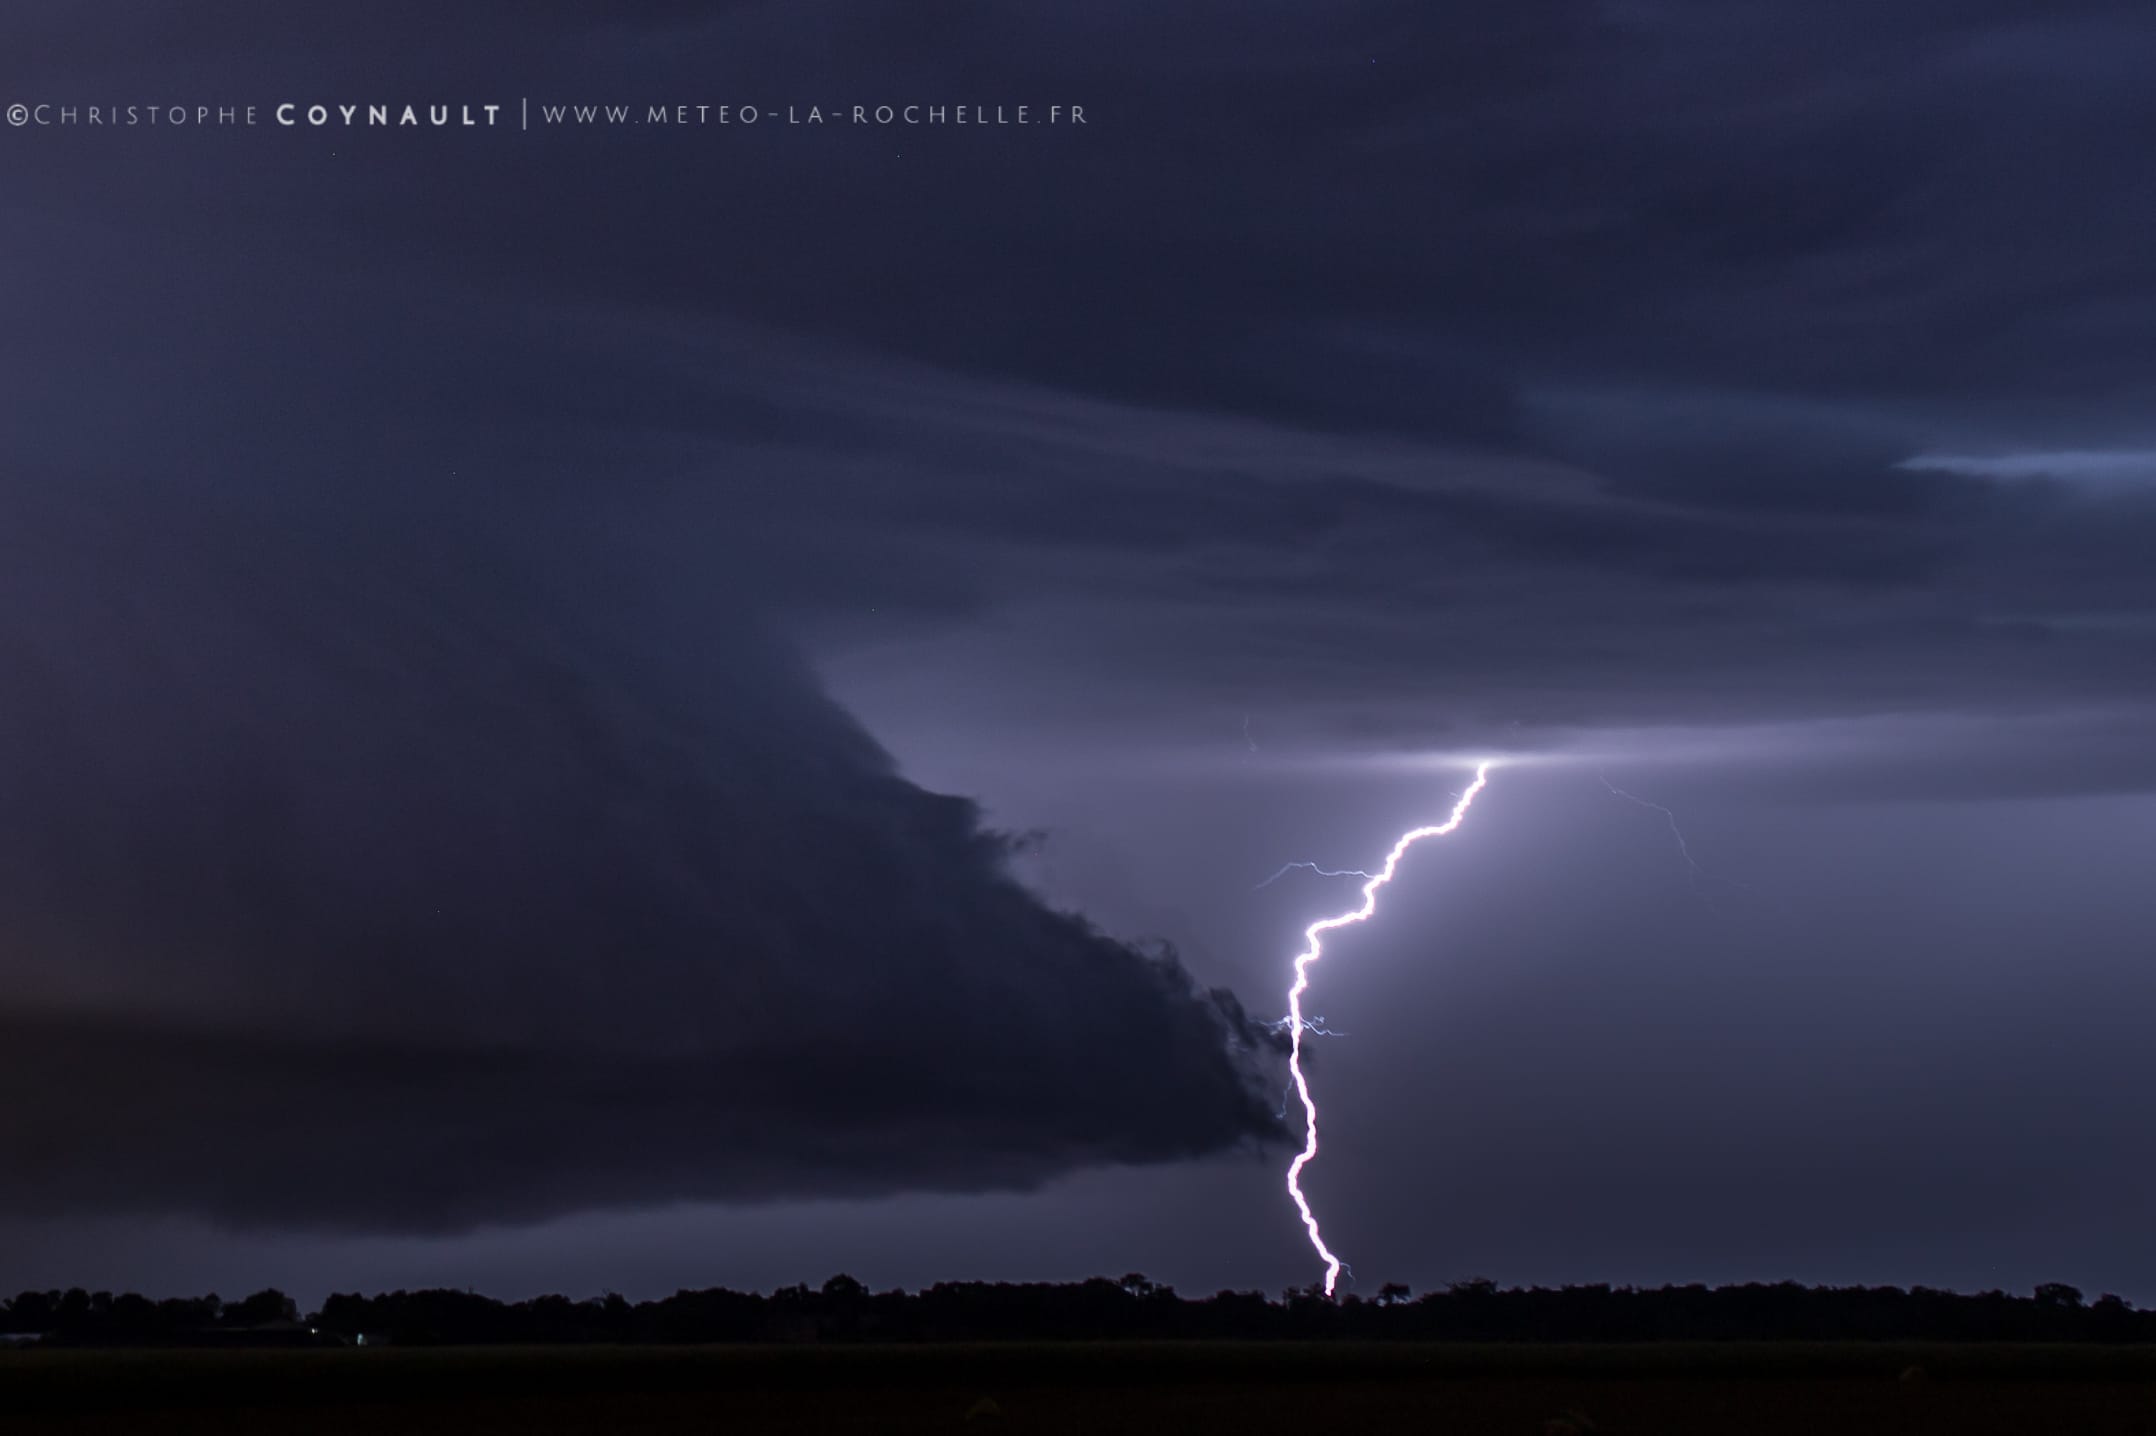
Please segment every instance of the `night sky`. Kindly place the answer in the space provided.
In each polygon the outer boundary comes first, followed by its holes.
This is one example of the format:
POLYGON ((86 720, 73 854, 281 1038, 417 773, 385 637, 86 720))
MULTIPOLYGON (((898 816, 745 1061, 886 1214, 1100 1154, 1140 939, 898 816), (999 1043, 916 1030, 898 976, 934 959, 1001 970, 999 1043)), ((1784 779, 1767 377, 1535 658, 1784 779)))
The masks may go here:
POLYGON ((1812 0, 1120 5, 937 0, 482 5, 10 2, 1 29, 0 134, 0 1282, 173 1292, 471 1286, 505 1297, 861 1278, 875 1286, 1143 1272, 1195 1294, 1320 1277, 1280 1178, 1302 1131, 1273 1035, 1303 925, 1356 902, 1355 882, 1280 866, 1364 867, 1499 759, 1462 831, 1416 849, 1371 925, 1332 940, 1307 1006, 1341 1034, 1308 1042, 1327 1144, 1307 1183, 1358 1283, 1772 1281, 2026 1288, 2051 1279, 2156 1302, 2156 1045, 2156 160, 2156 20, 2142 4, 1812 0), (967 106, 969 123, 876 124, 883 105, 967 106), (562 104, 627 105, 625 123, 545 121, 562 104), (431 126, 430 103, 499 121, 431 126))

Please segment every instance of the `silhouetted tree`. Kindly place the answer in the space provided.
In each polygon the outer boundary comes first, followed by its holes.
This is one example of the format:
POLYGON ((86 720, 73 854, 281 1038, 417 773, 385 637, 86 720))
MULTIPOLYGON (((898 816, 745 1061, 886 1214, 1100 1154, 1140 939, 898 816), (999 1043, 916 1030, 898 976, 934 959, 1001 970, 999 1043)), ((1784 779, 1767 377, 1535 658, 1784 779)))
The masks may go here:
MULTIPOLYGON (((1386 1283, 1371 1301, 1352 1293, 1332 1300, 1316 1285, 1288 1288, 1277 1303, 1256 1292, 1225 1291, 1194 1301, 1137 1274, 1065 1284, 941 1283, 920 1292, 873 1292, 843 1273, 814 1288, 798 1284, 764 1295, 711 1288, 634 1304, 615 1292, 577 1302, 556 1294, 508 1304, 462 1290, 329 1295, 309 1324, 347 1338, 422 1344, 810 1340, 1078 1340, 1098 1338, 1384 1338, 1531 1341, 1761 1340, 2156 1341, 2156 1316, 2109 1292, 2088 1306, 2071 1286, 2050 1282, 2026 1296, 1883 1287, 1807 1288, 1792 1282, 1719 1287, 1503 1289, 1487 1278, 1470 1278, 1414 1299, 1405 1284, 1386 1283)), ((77 1289, 23 1293, 0 1305, 0 1329, 66 1344, 306 1341, 290 1298, 271 1289, 226 1307, 217 1297, 157 1300, 77 1289)))
POLYGON ((262 1326, 273 1323, 296 1323, 299 1315, 296 1302, 277 1289, 264 1289, 225 1309, 222 1314, 224 1324, 236 1327, 262 1326))

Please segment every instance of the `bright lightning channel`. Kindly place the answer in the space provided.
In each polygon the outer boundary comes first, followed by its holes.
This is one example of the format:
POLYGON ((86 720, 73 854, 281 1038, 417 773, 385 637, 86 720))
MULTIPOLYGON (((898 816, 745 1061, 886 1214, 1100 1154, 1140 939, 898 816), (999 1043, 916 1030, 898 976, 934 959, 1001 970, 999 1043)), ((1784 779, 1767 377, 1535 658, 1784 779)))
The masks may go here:
POLYGON ((1321 936, 1335 929, 1364 922, 1374 914, 1377 890, 1391 881, 1403 856, 1412 845, 1426 838, 1448 835, 1461 825, 1473 801, 1486 784, 1491 762, 1479 763, 1473 782, 1461 793, 1445 823, 1413 829, 1398 837, 1380 870, 1362 885, 1362 904, 1354 910, 1314 922, 1305 929, 1306 949, 1294 960, 1295 980, 1288 993, 1288 1022, 1291 1035, 1290 1070, 1306 1116, 1306 1145, 1287 1168, 1286 1187, 1306 1227, 1312 1247, 1326 1264, 1325 1293, 1331 1297, 1344 1264, 1325 1244, 1316 1216, 1300 1185, 1301 1172, 1319 1154, 1318 1113, 1300 1060, 1306 1025, 1300 1000, 1310 984, 1308 968, 1322 957, 1321 936))

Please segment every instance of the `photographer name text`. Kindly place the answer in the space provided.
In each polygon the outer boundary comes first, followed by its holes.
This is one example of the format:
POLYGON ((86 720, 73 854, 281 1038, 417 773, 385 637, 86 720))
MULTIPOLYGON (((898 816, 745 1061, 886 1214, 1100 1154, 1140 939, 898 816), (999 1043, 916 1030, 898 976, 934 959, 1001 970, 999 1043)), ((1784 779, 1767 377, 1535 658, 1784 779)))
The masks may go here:
POLYGON ((7 122, 16 128, 215 130, 257 127, 290 129, 371 130, 646 128, 667 130, 761 126, 950 127, 1083 126, 1089 123, 1084 105, 1065 103, 934 103, 930 102, 764 105, 710 102, 630 103, 535 102, 527 97, 513 102, 280 101, 263 104, 222 104, 17 102, 6 107, 7 122))

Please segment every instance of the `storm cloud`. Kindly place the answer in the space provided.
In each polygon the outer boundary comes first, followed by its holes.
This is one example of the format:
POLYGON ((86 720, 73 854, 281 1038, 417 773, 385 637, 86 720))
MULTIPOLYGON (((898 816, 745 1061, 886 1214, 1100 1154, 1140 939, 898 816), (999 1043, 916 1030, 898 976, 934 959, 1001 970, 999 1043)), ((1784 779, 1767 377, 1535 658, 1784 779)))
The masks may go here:
POLYGON ((1991 479, 2015 454, 2141 452, 2151 333, 2137 154, 2110 140, 2152 119, 2139 62, 2156 42, 2132 9, 2090 0, 2029 23, 2015 5, 1753 6, 1723 17, 1652 3, 1534 0, 1497 17, 1447 6, 1371 3, 1304 11, 1199 4, 1151 18, 1135 51, 1103 15, 963 3, 815 10, 648 3, 590 21, 554 8, 516 25, 473 11, 407 47, 383 20, 229 2, 145 16, 85 46, 58 10, 21 10, 10 56, 36 97, 164 91, 350 100, 408 92, 631 104, 679 98, 764 106, 761 127, 550 126, 456 133, 285 129, 180 140, 52 128, 22 147, 29 252, 76 283, 5 297, 24 345, 10 374, 52 414, 17 441, 80 462, 138 464, 145 443, 187 438, 163 465, 233 444, 187 364, 245 374, 291 441, 278 462, 358 487, 424 465, 445 485, 514 461, 553 486, 662 489, 822 658, 991 616, 1000 650, 971 665, 1039 696, 1029 709, 1082 724, 1165 703, 1261 710, 1320 744, 1447 734, 1467 744, 1600 726, 2144 704, 2156 510, 2145 485, 1991 479), (818 100, 1088 105, 1086 127, 807 127, 774 118, 818 100), (55 429, 115 367, 161 412, 110 443, 55 429), (176 238, 147 252, 137 236, 151 215, 176 238), (181 356, 144 346, 147 334, 189 336, 181 356))
MULTIPOLYGON (((2147 154, 2156 27, 2133 5, 1770 0, 1713 8, 1645 0, 1051 6, 952 0, 857 4, 320 8, 225 0, 100 17, 36 0, 0 16, 0 101, 757 103, 764 125, 397 131, 25 128, 0 142, 11 265, 0 287, 0 921, 0 1075, 56 1095, 0 1115, 0 1195, 18 1211, 170 1208, 239 1223, 428 1231, 669 1200, 1025 1188, 1061 1171, 1232 1150, 1273 1132, 1278 1072, 1217 981, 1272 1003, 1289 939, 1328 891, 1248 887, 1285 860, 1368 861, 1375 837, 1422 819, 1468 753, 1521 760, 1431 878, 1325 1002, 1356 1042, 1323 1049, 1341 1123, 1320 1180, 1347 1230, 1387 1231, 1416 1279, 1497 1275, 1879 1279, 1819 1253, 1926 1251, 1926 1280, 2050 1279, 2053 1235, 2021 1223, 2052 1131, 2078 1132, 2089 1252, 2132 1250, 2150 1180, 2130 1134, 2135 1072, 2089 1057, 2071 1022, 2146 1008, 2144 851, 2156 700, 2156 263, 2147 154), (1086 105, 1085 127, 793 127, 780 110, 835 103, 1086 105), (1027 896, 1055 867, 1104 924, 1176 937, 1201 982, 1027 896), (1691 886, 1662 825, 1595 781, 1601 766, 1682 817, 1713 882, 1691 886), (1031 867, 993 829, 1063 823, 1031 867), (2013 1044, 2016 1112, 1993 1123, 2000 1049, 2013 1044), (1518 1039, 1548 1021, 1594 1031, 1576 1051, 1518 1039), (2026 1034, 2025 952, 2056 1011, 2026 1034), (1704 1123, 1749 1133, 1717 1177, 1704 1123), (1557 1132, 1604 1165, 1568 1187, 1557 1132)), ((1008 1208, 1003 1262, 1125 1262, 1111 1219, 1213 1280, 1308 1279, 1294 1214, 1237 1167, 1096 1173, 1008 1208)), ((984 1198, 849 1208, 931 1242, 920 1280, 970 1262, 984 1198)), ((822 1258, 829 1218, 766 1205, 756 1219, 822 1258)))
POLYGON ((522 545, 447 511, 370 496, 363 521, 306 504, 252 509, 136 486, 58 494, 7 489, 0 657, 12 699, 0 724, 0 922, 10 933, 0 1081, 39 1100, 7 1104, 0 1204, 26 1211, 152 1208, 252 1223, 438 1228, 609 1205, 1021 1186, 1079 1165, 1181 1158, 1265 1138, 1276 1123, 1252 1082, 1257 1035, 1225 994, 1201 992, 1171 956, 1140 953, 1042 905, 1007 874, 1011 840, 985 829, 973 804, 914 787, 782 647, 757 635, 726 580, 662 562, 669 546, 543 535, 527 507, 522 545))

